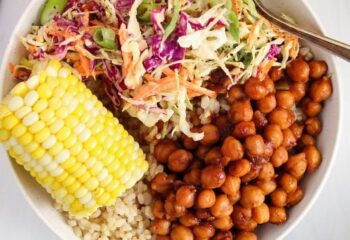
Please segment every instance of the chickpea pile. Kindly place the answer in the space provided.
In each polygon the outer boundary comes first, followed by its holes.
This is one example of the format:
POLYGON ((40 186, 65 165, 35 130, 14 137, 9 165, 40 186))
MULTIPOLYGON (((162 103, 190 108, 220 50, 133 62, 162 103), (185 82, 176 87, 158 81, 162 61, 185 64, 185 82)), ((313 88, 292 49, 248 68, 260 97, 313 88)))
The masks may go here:
POLYGON ((298 185, 305 174, 316 170, 321 162, 321 154, 316 145, 316 137, 321 131, 321 122, 318 116, 322 110, 324 101, 329 98, 332 92, 331 82, 327 75, 327 64, 322 61, 307 62, 300 57, 289 64, 286 70, 272 68, 268 76, 263 80, 251 78, 243 85, 234 85, 226 94, 230 109, 227 113, 215 116, 210 124, 194 126, 196 130, 204 133, 204 138, 198 143, 185 136, 177 142, 170 140, 162 140, 155 146, 154 155, 158 162, 166 166, 165 172, 157 174, 150 183, 155 199, 152 209, 155 219, 150 228, 158 240, 182 240, 203 239, 226 240, 253 240, 258 238, 254 232, 258 225, 266 223, 281 224, 288 219, 287 209, 303 200, 304 190, 298 185), (294 112, 295 108, 301 109, 305 116, 302 120, 298 120, 294 112))

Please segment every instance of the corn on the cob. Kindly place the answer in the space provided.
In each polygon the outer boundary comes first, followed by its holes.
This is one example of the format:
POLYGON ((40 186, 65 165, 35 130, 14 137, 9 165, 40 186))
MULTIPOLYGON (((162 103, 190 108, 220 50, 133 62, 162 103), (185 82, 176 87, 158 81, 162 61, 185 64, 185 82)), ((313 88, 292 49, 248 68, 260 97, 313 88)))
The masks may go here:
POLYGON ((64 209, 74 216, 81 217, 90 216, 98 207, 111 205, 125 190, 131 187, 141 178, 148 167, 144 154, 137 143, 102 104, 68 67, 62 66, 59 61, 51 60, 47 65, 27 80, 16 85, 0 106, 0 140, 13 158, 27 170, 51 195, 64 209))

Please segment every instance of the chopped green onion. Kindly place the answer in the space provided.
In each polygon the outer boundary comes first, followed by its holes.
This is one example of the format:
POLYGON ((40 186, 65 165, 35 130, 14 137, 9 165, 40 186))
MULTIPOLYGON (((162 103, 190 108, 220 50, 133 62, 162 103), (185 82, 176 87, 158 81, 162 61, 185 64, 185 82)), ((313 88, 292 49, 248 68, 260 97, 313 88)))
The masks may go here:
POLYGON ((180 1, 174 1, 174 10, 172 18, 168 26, 166 27, 165 32, 165 36, 166 38, 175 30, 177 21, 178 21, 180 14, 181 5, 180 1))
POLYGON ((108 28, 103 27, 99 27, 101 28, 98 28, 94 31, 93 36, 94 41, 99 45, 104 48, 112 50, 116 49, 115 34, 113 30, 108 28))
POLYGON ((139 7, 138 6, 137 15, 138 20, 145 22, 150 22, 150 15, 151 11, 152 11, 158 7, 158 3, 157 5, 154 0, 143 0, 139 7))
POLYGON ((42 25, 46 24, 48 22, 58 13, 62 13, 64 10, 68 0, 48 0, 45 4, 43 9, 41 13, 40 21, 42 25))
POLYGON ((230 9, 227 15, 227 16, 229 23, 229 31, 231 34, 234 40, 239 43, 240 39, 240 35, 239 22, 238 18, 235 12, 231 10, 230 9))

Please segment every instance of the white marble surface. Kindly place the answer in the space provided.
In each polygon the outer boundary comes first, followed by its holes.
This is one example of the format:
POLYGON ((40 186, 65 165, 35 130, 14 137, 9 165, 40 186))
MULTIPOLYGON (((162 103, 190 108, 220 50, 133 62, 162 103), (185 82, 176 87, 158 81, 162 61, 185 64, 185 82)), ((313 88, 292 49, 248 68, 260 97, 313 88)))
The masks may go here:
MULTIPOLYGON (((343 240, 350 239, 350 192, 349 190, 350 152, 348 148, 350 136, 350 108, 346 105, 350 104, 350 94, 346 92, 350 90, 350 64, 340 60, 338 62, 343 91, 344 115, 342 138, 341 144, 334 168, 331 174, 330 178, 316 203, 312 209, 297 227, 286 239, 291 240, 307 239, 310 240, 343 240)), ((3 170, 7 168, 7 161, 0 161, 0 239, 9 240, 54 240, 58 239, 44 224, 25 201, 11 174, 3 170)), ((329 35, 344 41, 350 43, 350 33, 349 29, 350 17, 350 1, 346 0, 308 0, 310 4, 319 17, 326 30, 329 35)), ((21 13, 30 0, 0 0, 0 60, 10 33, 21 13)))

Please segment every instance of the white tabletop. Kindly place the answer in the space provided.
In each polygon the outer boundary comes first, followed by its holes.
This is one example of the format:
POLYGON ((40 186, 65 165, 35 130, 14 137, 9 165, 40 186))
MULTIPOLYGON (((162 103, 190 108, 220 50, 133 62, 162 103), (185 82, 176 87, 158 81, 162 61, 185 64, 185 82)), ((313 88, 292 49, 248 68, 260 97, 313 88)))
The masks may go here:
MULTIPOLYGON (((342 81, 343 94, 344 112, 342 139, 340 148, 333 171, 320 197, 312 209, 298 226, 287 238, 287 240, 303 239, 314 240, 343 240, 350 239, 350 193, 349 189, 350 153, 348 149, 350 136, 350 113, 347 104, 350 104, 350 94, 346 91, 350 91, 350 65, 339 59, 338 63, 340 71, 340 81, 342 81)), ((44 224, 25 201, 11 174, 2 170, 7 168, 7 161, 0 161, 0 239, 9 240, 56 240, 58 239, 44 224)), ((340 40, 350 43, 350 33, 349 29, 350 17, 350 1, 346 0, 308 0, 320 19, 328 34, 340 40)), ((20 15, 30 0, 0 0, 0 60, 10 33, 20 15)))

